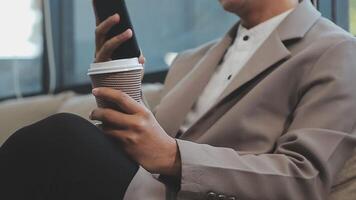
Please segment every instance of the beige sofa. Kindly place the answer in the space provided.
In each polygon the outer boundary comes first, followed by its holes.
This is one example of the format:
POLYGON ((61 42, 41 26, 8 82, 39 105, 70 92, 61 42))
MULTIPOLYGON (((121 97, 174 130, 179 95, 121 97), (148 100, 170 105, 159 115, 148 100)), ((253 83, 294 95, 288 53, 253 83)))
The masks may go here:
MULTIPOLYGON (((72 92, 66 92, 56 95, 47 95, 15 100, 11 100, 0 103, 0 145, 13 133, 18 129, 22 127, 33 123, 54 114, 65 112, 76 114, 88 120, 90 112, 97 106, 94 97, 91 95, 77 95, 72 92)), ((150 84, 143 86, 144 95, 147 103, 150 107, 154 107, 159 101, 161 84, 150 84)))
MULTIPOLYGON (((72 92, 67 92, 56 95, 50 95, 28 98, 20 100, 13 100, 0 103, 0 145, 14 132, 18 129, 54 114, 63 112, 67 112, 79 115, 89 120, 88 117, 92 109, 96 107, 95 100, 92 95, 77 95, 72 92)), ((352 158, 347 162, 344 168, 340 173, 330 196, 330 200, 356 200, 356 151, 355 151, 352 158)), ((144 85, 143 89, 146 101, 150 108, 154 108, 160 101, 161 84, 153 84, 151 85, 144 85)))

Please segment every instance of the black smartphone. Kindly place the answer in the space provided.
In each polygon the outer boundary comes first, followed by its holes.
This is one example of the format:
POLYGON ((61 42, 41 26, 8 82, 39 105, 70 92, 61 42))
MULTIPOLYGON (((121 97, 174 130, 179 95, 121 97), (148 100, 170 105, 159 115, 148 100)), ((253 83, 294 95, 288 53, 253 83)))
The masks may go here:
POLYGON ((131 58, 139 57, 141 53, 140 54, 140 49, 135 35, 136 35, 132 24, 129 15, 125 0, 94 0, 94 5, 98 19, 99 19, 100 23, 116 13, 120 15, 120 22, 116 25, 109 31, 107 35, 107 39, 111 39, 112 37, 116 36, 130 28, 133 32, 133 37, 118 47, 113 53, 112 58, 113 60, 131 58))

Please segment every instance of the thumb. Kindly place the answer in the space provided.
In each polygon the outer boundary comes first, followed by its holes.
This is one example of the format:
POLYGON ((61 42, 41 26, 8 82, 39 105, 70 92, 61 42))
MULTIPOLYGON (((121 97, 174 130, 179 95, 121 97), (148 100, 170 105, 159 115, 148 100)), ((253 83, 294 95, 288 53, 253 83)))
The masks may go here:
POLYGON ((145 57, 141 54, 141 56, 139 58, 139 63, 143 65, 144 65, 146 61, 145 57))

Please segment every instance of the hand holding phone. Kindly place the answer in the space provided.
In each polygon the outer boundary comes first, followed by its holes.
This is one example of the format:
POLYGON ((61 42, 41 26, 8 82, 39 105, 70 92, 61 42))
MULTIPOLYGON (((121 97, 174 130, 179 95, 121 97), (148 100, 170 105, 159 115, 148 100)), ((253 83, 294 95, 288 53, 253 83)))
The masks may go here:
MULTIPOLYGON (((124 0, 93 0, 93 4, 96 17, 97 21, 96 38, 96 62, 104 62, 109 60, 124 59, 129 58, 140 57, 140 51, 129 16, 126 5, 124 0)), ((143 58, 140 58, 141 62, 143 62, 143 58)))

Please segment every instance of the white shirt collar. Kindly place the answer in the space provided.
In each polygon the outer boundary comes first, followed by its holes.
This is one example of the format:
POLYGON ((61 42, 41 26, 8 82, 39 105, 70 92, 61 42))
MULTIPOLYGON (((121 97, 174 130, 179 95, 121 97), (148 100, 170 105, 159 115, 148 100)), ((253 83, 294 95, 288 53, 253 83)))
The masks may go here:
POLYGON ((287 11, 270 19, 250 29, 247 29, 240 24, 240 25, 237 31, 237 37, 239 37, 247 35, 251 37, 258 36, 268 35, 276 29, 279 25, 294 9, 291 9, 287 11))

